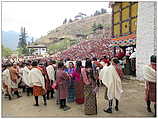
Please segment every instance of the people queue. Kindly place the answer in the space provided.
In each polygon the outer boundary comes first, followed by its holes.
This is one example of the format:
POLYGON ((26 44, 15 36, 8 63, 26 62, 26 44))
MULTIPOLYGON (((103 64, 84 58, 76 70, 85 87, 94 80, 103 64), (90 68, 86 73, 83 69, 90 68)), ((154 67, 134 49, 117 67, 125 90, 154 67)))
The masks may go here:
MULTIPOLYGON (((104 99, 109 101, 109 106, 104 108, 104 112, 111 113, 113 112, 113 101, 116 100, 115 110, 119 112, 119 104, 123 91, 121 81, 123 79, 124 75, 119 59, 116 57, 110 59, 105 57, 102 60, 98 61, 98 59, 94 57, 93 59, 86 58, 85 62, 80 60, 74 61, 69 60, 65 62, 64 60, 56 61, 51 59, 45 60, 29 60, 24 62, 16 63, 17 62, 12 63, 8 61, 2 65, 2 81, 3 87, 2 87, 4 95, 8 96, 11 101, 15 93, 19 99, 22 95, 19 92, 19 88, 23 88, 23 92, 27 91, 27 96, 33 95, 35 102, 34 106, 39 106, 38 97, 43 95, 43 104, 47 106, 47 101, 51 98, 56 98, 56 104, 59 105, 59 108, 66 111, 72 108, 67 104, 75 102, 78 104, 84 104, 84 114, 89 115, 97 114, 97 99, 96 95, 100 87, 104 87, 105 91, 104 99)), ((147 108, 148 112, 151 112, 150 103, 155 102, 156 107, 155 89, 157 88, 154 88, 156 79, 153 74, 155 73, 156 69, 155 64, 156 66, 156 57, 152 55, 151 61, 151 65, 144 70, 145 74, 144 75, 147 83, 146 94, 147 108), (151 70, 152 72, 152 80, 148 80, 151 78, 151 70)), ((155 116, 156 114, 156 108, 155 109, 155 116)))

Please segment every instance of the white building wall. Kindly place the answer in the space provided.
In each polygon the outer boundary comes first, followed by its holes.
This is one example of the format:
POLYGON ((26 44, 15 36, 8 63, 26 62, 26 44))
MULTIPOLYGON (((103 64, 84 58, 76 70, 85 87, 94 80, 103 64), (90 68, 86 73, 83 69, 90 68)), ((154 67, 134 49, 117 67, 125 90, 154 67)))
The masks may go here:
POLYGON ((46 48, 42 48, 41 47, 41 51, 40 51, 43 56, 46 52, 46 50, 46 48), (43 49, 44 49, 45 49, 44 51, 43 49))
POLYGON ((35 54, 41 55, 45 55, 47 53, 47 49, 45 48, 34 48, 36 49, 34 53, 32 54, 37 55, 35 54), (43 50, 44 49, 46 50, 43 50))
POLYGON ((156 23, 157 7, 157 3, 152 1, 147 2, 147 1, 145 2, 139 2, 138 5, 138 11, 137 28, 137 36, 136 47, 137 51, 136 58, 136 71, 137 79, 139 80, 143 80, 143 66, 150 63, 150 56, 154 54, 156 55, 157 45, 156 28, 157 27, 156 23))

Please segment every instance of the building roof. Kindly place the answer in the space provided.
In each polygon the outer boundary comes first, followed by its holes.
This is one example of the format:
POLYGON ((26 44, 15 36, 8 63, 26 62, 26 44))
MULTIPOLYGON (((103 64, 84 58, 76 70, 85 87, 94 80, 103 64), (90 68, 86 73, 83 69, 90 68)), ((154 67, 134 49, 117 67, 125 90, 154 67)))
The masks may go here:
POLYGON ((44 45, 29 45, 31 46, 27 46, 27 48, 48 48, 44 45))

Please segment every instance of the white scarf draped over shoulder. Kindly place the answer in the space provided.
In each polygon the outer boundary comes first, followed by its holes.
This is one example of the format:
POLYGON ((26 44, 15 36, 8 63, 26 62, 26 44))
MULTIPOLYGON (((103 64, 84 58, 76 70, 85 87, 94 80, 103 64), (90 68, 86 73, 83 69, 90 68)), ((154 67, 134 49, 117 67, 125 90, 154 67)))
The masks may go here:
POLYGON ((10 75, 9 69, 5 69, 2 73, 2 80, 5 84, 6 85, 9 87, 7 88, 11 88, 12 87, 12 83, 10 75))
POLYGON ((44 90, 45 88, 45 81, 41 71, 40 70, 36 68, 32 68, 30 72, 29 73, 28 77, 30 81, 30 85, 32 88, 35 84, 35 86, 41 86, 44 90))
POLYGON ((99 79, 101 79, 104 85, 108 88, 107 95, 109 100, 113 99, 114 98, 118 99, 119 101, 121 96, 121 95, 123 92, 122 87, 121 80, 114 66, 112 65, 108 66, 104 66, 104 68, 100 71, 99 75, 99 79))
POLYGON ((47 66, 46 68, 49 79, 50 80, 55 81, 55 71, 53 66, 51 65, 47 66))
POLYGON ((156 72, 153 68, 148 65, 145 65, 144 68, 143 72, 144 76, 144 80, 152 82, 156 82, 156 72))
POLYGON ((23 72, 23 78, 22 79, 24 83, 28 86, 30 86, 30 80, 28 76, 30 71, 27 66, 25 66, 23 72))

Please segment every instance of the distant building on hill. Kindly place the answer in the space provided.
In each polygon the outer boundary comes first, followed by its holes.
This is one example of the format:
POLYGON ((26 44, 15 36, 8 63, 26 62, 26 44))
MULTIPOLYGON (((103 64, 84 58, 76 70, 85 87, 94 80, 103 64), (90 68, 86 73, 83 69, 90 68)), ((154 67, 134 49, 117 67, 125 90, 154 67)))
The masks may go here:
POLYGON ((32 49, 32 54, 35 55, 46 55, 47 53, 47 47, 44 45, 31 45, 26 48, 29 48, 29 51, 30 53, 32 49))

